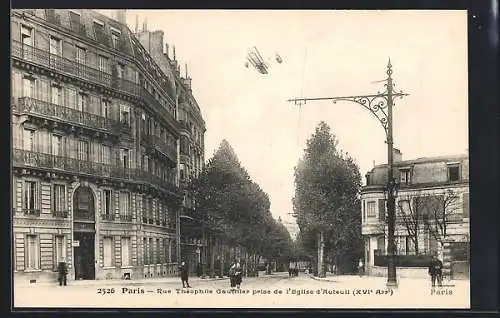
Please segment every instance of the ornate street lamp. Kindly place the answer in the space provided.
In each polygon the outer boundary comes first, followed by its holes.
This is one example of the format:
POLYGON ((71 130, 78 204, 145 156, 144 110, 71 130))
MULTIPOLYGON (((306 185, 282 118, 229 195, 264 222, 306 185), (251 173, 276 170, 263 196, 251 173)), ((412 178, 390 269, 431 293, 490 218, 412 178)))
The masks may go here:
POLYGON ((347 101, 356 103, 367 109, 378 119, 385 131, 388 155, 387 197, 387 205, 388 215, 387 219, 388 233, 388 253, 389 257, 388 266, 387 287, 397 287, 397 282, 395 262, 395 243, 394 239, 395 223, 395 205, 396 183, 394 179, 393 154, 394 150, 393 145, 393 123, 392 112, 395 98, 401 98, 408 95, 402 92, 394 92, 394 84, 392 78, 392 66, 389 58, 386 72, 387 76, 384 85, 386 89, 383 93, 377 92, 377 94, 351 96, 331 97, 309 98, 297 98, 288 100, 288 102, 293 102, 297 105, 305 104, 307 101, 330 100, 334 103, 338 101, 347 101))

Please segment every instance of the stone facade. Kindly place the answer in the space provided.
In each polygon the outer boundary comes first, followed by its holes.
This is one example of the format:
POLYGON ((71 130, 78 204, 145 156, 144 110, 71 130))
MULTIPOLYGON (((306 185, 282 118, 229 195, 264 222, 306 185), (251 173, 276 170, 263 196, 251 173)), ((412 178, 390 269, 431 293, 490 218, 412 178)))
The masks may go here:
POLYGON ((141 278, 176 275, 180 249, 180 219, 184 194, 179 185, 179 143, 181 125, 178 119, 179 97, 182 93, 194 100, 190 91, 176 87, 176 82, 183 81, 175 71, 158 64, 124 23, 111 19, 92 10, 40 9, 12 10, 11 20, 12 40, 12 120, 13 162, 12 213, 14 236, 13 257, 16 280, 42 281, 55 279, 57 262, 65 261, 69 268, 69 279, 84 279, 141 278))
MULTIPOLYGON (((460 244, 469 242, 469 191, 468 156, 464 155, 422 158, 403 161, 400 152, 395 158, 395 176, 398 187, 398 191, 396 199, 396 225, 395 230, 396 252, 403 255, 410 255, 414 254, 425 255, 437 254, 444 263, 448 276, 454 263, 454 257, 448 253, 447 245, 450 241, 460 244), (446 229, 441 228, 440 225, 444 225, 446 229)), ((365 243, 365 263, 367 274, 380 275, 380 268, 374 265, 375 253, 386 254, 388 244, 386 219, 387 215, 385 187, 387 180, 387 165, 378 165, 366 174, 366 185, 362 188, 361 202, 362 233, 365 243)))

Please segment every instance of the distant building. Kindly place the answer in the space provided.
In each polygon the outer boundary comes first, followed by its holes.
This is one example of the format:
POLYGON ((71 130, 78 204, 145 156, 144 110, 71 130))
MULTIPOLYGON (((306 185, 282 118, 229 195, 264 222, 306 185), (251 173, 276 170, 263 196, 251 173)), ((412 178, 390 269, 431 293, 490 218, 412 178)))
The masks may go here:
MULTIPOLYGON (((400 255, 407 255, 418 254, 428 255, 437 253, 444 260, 448 270, 468 274, 469 220, 469 162, 468 155, 447 156, 422 158, 403 161, 399 150, 395 150, 394 162, 395 178, 398 185, 398 191, 396 201, 396 224, 395 231, 396 253, 400 255), (453 268, 455 262, 457 266, 453 268)), ((387 253, 387 229, 386 220, 387 214, 385 189, 387 182, 387 165, 378 165, 366 174, 366 183, 361 192, 361 200, 362 234, 364 238, 366 271, 374 275, 386 272, 386 268, 377 267, 374 262, 376 255, 382 255, 387 253)))

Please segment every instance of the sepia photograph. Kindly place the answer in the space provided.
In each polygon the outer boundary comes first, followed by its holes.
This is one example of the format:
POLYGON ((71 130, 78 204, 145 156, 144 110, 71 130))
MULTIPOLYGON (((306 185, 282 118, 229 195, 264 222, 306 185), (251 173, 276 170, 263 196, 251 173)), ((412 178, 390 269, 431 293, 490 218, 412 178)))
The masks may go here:
POLYGON ((470 309, 470 249, 467 10, 251 10, 11 9, 11 196, 13 308, 360 308, 470 309))

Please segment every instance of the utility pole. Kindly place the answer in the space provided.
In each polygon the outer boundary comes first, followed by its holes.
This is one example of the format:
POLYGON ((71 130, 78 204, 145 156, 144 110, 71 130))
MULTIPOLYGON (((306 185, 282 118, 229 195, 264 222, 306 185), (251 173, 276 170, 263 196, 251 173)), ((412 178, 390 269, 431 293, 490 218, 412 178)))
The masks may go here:
POLYGON ((386 91, 382 93, 378 92, 377 94, 350 96, 331 97, 309 98, 297 98, 288 100, 288 102, 293 102, 297 105, 301 105, 309 101, 331 100, 334 104, 338 101, 347 101, 357 103, 370 111, 379 121, 382 125, 386 133, 386 139, 388 155, 387 201, 387 205, 388 215, 387 219, 388 233, 388 257, 389 255, 388 267, 387 286, 392 288, 397 287, 397 282, 395 260, 395 244, 394 240, 395 222, 395 207, 396 185, 394 178, 393 155, 393 123, 392 112, 395 98, 402 98, 409 95, 402 92, 394 93, 394 86, 392 78, 392 66, 389 58, 386 74, 388 78, 384 79, 386 91))

